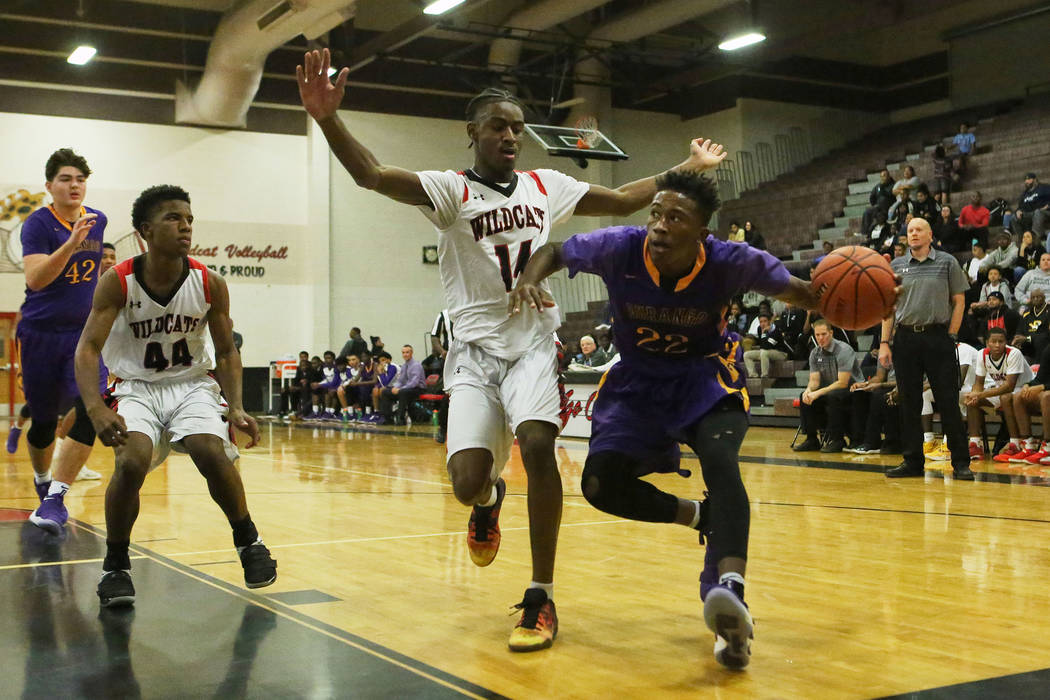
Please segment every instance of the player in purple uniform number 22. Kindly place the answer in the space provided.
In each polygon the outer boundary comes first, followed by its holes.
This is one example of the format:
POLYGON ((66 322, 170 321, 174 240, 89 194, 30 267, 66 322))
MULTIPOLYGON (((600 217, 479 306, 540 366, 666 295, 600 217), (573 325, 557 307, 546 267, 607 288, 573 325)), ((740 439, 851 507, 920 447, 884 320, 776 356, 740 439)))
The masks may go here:
POLYGON ((30 215, 23 225, 21 235, 26 286, 26 296, 17 330, 24 391, 34 419, 26 437, 40 505, 30 516, 31 523, 58 535, 68 517, 63 497, 90 453, 96 436, 78 395, 73 368, 74 349, 88 314, 99 271, 106 218, 102 212, 83 206, 90 170, 85 159, 66 147, 51 154, 45 167, 46 187, 54 202, 30 215), (55 434, 59 419, 73 406, 77 414, 61 450, 55 452, 55 434))
POLYGON ((537 285, 556 271, 568 266, 570 277, 582 271, 601 276, 608 289, 613 312, 615 341, 622 358, 604 377, 593 406, 591 445, 582 478, 583 495, 597 509, 636 521, 676 523, 700 530, 699 540, 708 542, 700 589, 706 624, 716 635, 715 658, 726 667, 739 670, 749 663, 753 623, 743 597, 749 526, 749 500, 740 475, 737 455, 747 429, 749 401, 739 336, 725 327, 724 314, 732 297, 749 288, 805 308, 815 308, 817 301, 808 283, 793 277, 775 257, 744 244, 720 241, 710 235, 706 225, 720 204, 714 182, 696 173, 669 173, 659 178, 646 227, 623 226, 572 236, 564 244, 548 243, 532 257, 510 299, 509 313, 516 314, 524 304, 540 312, 554 301, 537 285), (687 443, 698 456, 709 497, 704 501, 676 497, 639 478, 649 473, 679 471, 678 442, 687 443))
MULTIPOLYGON (((115 323, 128 323, 132 303, 117 273, 125 265, 119 265, 100 281, 76 354, 76 375, 87 411, 102 443, 115 449, 115 468, 106 493, 107 551, 98 590, 101 607, 132 605, 136 596, 130 575, 129 547, 131 531, 139 511, 139 492, 153 461, 155 445, 150 433, 154 426, 184 435, 178 442, 207 481, 210 494, 229 521, 248 588, 260 588, 276 581, 276 564, 260 538, 249 513, 242 481, 226 450, 226 432, 216 394, 205 387, 210 356, 200 360, 188 354, 181 363, 173 353, 152 364, 148 345, 145 360, 133 359, 152 371, 139 373, 140 378, 121 377, 134 393, 120 400, 118 412, 105 405, 101 397, 86 391, 98 381, 99 358, 115 323), (183 367, 201 370, 193 377, 168 379, 163 370, 180 371, 183 367), (179 397, 164 405, 163 392, 179 397), (129 424, 124 420, 125 403, 131 406, 129 424)), ((134 260, 134 276, 143 292, 162 309, 169 309, 191 277, 188 254, 192 241, 192 214, 188 194, 180 188, 166 185, 144 190, 132 207, 132 224, 149 245, 148 252, 134 260)), ((209 272, 205 275, 203 296, 209 303, 204 319, 215 349, 214 375, 225 395, 228 422, 249 435, 248 449, 259 443, 259 429, 254 419, 243 410, 241 399, 241 359, 233 341, 227 284, 219 275, 209 272)), ((186 338, 177 342, 188 352, 186 338)), ((113 373, 126 372, 113 363, 113 373)))
MULTIPOLYGON (((551 224, 570 215, 628 215, 648 205, 656 189, 652 176, 613 189, 579 182, 557 171, 544 171, 547 187, 537 172, 519 179, 515 171, 524 133, 524 114, 521 101, 505 91, 489 88, 468 103, 466 131, 475 154, 473 167, 460 175, 411 171, 383 164, 351 135, 337 114, 350 70, 343 67, 333 82, 329 78, 330 52, 308 52, 296 73, 303 105, 320 127, 336 156, 358 184, 400 202, 423 208, 439 231, 439 261, 448 304, 456 307, 458 338, 445 366, 445 386, 450 394, 447 468, 457 501, 473 508, 466 538, 472 561, 481 567, 493 562, 500 542, 498 517, 507 486, 499 475, 509 443, 505 434, 513 429, 521 451, 527 482, 533 577, 518 608, 523 611, 508 643, 512 651, 533 651, 550 647, 558 630, 553 600, 554 563, 562 505, 562 487, 553 445, 560 426, 553 327, 532 333, 507 328, 503 303, 531 250, 528 227, 540 231, 545 242, 551 224), (545 197, 532 207, 517 207, 515 216, 527 215, 522 225, 507 208, 499 211, 490 203, 524 195, 536 186, 545 197), (511 259, 504 241, 517 246, 517 260, 511 259), (532 370, 532 366, 549 368, 545 377, 532 370), (452 293, 461 293, 466 299, 448 299, 452 293), (494 296, 489 291, 507 285, 494 296), (489 246, 494 255, 484 260, 489 246)), ((721 146, 696 138, 690 145, 690 157, 677 168, 706 169, 716 167, 725 155, 721 146)))

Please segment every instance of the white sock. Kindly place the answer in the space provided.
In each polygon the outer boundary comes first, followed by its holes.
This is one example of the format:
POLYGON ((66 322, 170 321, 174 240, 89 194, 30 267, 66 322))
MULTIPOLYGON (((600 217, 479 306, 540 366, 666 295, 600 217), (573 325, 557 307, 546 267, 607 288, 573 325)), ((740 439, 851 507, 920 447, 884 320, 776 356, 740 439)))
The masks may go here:
POLYGON ((498 492, 495 483, 492 487, 489 499, 486 502, 478 504, 479 506, 484 507, 491 507, 495 505, 498 499, 498 492))
POLYGON ((319 406, 317 405, 312 405, 312 409, 314 413, 317 413, 319 410, 319 406))
POLYGON ((719 584, 723 585, 731 581, 735 582, 743 586, 745 582, 744 578, 741 574, 734 572, 728 572, 719 576, 719 584))
MULTIPOLYGON (((253 544, 248 546, 252 546, 256 544, 263 544, 263 539, 262 541, 261 537, 257 537, 256 541, 252 543, 253 544)), ((236 550, 239 555, 246 547, 241 546, 243 547, 235 547, 236 550)))
POLYGON ((57 495, 64 495, 69 490, 70 486, 69 484, 53 479, 48 492, 48 496, 57 495))
POLYGON ((1020 447, 1022 443, 1021 438, 1010 438, 1010 443, 1018 447, 1020 447))
POLYGON ((970 438, 970 443, 973 444, 980 446, 982 445, 981 438, 972 436, 970 438))
POLYGON ((1030 437, 1026 440, 1025 445, 1026 449, 1030 450, 1034 450, 1038 449, 1039 445, 1039 440, 1030 437))
POLYGON ((688 527, 695 529, 698 525, 700 520, 701 514, 700 501, 693 501, 695 507, 695 511, 694 516, 691 522, 688 527))
POLYGON ((38 474, 34 474, 34 484, 41 484, 52 480, 52 473, 50 469, 43 475, 38 474))
POLYGON ((935 436, 933 432, 925 432, 924 435, 924 441, 926 442, 930 442, 934 440, 935 436))
POLYGON ((538 588, 544 590, 547 595, 548 600, 553 600, 553 593, 554 587, 553 583, 540 583, 535 581, 531 581, 528 587, 531 588, 538 588))

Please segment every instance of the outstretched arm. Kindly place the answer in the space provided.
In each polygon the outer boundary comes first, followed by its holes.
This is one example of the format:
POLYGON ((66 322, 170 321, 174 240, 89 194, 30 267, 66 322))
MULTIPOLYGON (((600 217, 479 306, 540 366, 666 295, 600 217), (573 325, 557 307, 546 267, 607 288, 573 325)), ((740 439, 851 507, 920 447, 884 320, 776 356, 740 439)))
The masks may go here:
POLYGON ((122 445, 126 440, 126 424, 118 414, 106 406, 99 393, 100 377, 100 354, 124 301, 124 296, 117 273, 111 270, 104 273, 97 285, 93 298, 92 308, 81 335, 75 354, 75 372, 78 389, 88 415, 101 441, 108 446, 122 445))
POLYGON ((208 281, 211 297, 211 307, 208 313, 208 323, 216 354, 216 364, 215 375, 222 389, 229 407, 228 419, 231 424, 249 435, 250 439, 245 448, 250 448, 259 443, 260 435, 255 419, 245 412, 242 405, 242 365, 240 355, 233 342, 232 323, 229 314, 229 295, 225 280, 217 274, 209 272, 208 281))
POLYGON ((381 164, 369 150, 352 136, 337 113, 344 94, 349 72, 349 68, 343 68, 332 83, 327 73, 331 62, 330 51, 326 48, 321 51, 309 51, 304 56, 304 63, 295 67, 301 100, 305 109, 320 127, 332 151, 359 186, 372 190, 405 204, 433 206, 416 173, 408 170, 381 164))
MULTIPOLYGON (((649 205, 656 192, 656 176, 651 176, 612 189, 599 185, 591 184, 589 190, 577 203, 574 214, 584 216, 627 216, 649 205)), ((724 160, 728 153, 723 146, 698 137, 690 143, 690 156, 672 170, 687 170, 700 172, 715 168, 724 160)))
POLYGON ((555 305, 553 298, 539 286, 543 280, 567 266, 562 257, 562 244, 552 242, 544 245, 532 256, 514 288, 509 294, 508 307, 508 315, 514 315, 525 305, 540 312, 546 307, 551 307, 555 305))
POLYGON ((818 298, 812 287, 811 283, 802 280, 796 277, 790 276, 788 285, 782 293, 773 296, 777 299, 808 310, 814 310, 818 308, 818 298))

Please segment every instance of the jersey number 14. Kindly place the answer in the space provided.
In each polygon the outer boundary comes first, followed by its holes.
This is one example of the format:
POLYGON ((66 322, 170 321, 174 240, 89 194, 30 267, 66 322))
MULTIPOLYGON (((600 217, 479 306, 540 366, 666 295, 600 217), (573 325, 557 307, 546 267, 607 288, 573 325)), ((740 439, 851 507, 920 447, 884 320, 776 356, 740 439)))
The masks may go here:
POLYGON ((192 358, 186 339, 181 339, 173 343, 171 350, 171 361, 168 360, 164 353, 162 344, 158 342, 151 342, 146 345, 143 364, 146 369, 152 368, 159 372, 164 370, 171 366, 191 366, 192 358))
POLYGON ((494 251, 500 266, 501 275, 508 293, 512 291, 513 282, 524 270, 531 255, 532 238, 520 243, 515 263, 513 269, 511 266, 509 244, 494 245, 494 251))

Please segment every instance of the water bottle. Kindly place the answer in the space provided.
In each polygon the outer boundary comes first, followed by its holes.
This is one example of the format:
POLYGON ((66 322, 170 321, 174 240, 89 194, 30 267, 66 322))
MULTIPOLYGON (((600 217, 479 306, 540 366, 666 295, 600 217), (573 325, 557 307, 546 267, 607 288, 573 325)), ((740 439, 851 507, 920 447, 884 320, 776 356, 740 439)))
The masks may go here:
POLYGON ((439 426, 440 422, 439 415, 439 410, 432 410, 432 426, 439 426))

